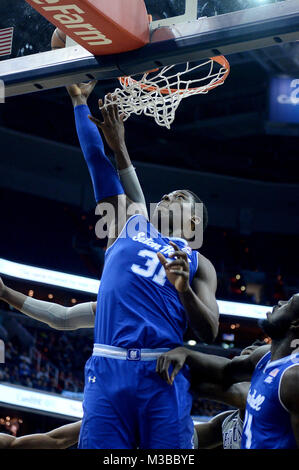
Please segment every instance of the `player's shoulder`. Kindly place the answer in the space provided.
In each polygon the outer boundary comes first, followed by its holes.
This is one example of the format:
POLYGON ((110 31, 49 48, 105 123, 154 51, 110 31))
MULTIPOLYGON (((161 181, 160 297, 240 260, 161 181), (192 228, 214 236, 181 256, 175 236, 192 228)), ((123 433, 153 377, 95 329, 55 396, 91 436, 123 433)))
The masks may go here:
POLYGON ((292 387, 296 387, 298 394, 299 388, 299 356, 297 353, 296 358, 294 358, 294 363, 290 363, 284 372, 281 380, 283 385, 292 387))
MULTIPOLYGON (((286 408, 290 411, 295 411, 298 415, 299 411, 299 403, 298 399, 299 391, 299 362, 295 362, 285 369, 281 377, 281 382, 279 392, 281 401, 286 408)), ((299 356, 297 353, 297 361, 299 361, 299 356)))
POLYGON ((197 267, 198 265, 197 273, 198 277, 199 277, 203 279, 208 279, 215 278, 216 275, 216 271, 211 261, 206 257, 202 254, 196 251, 197 255, 197 267))
POLYGON ((257 367, 262 360, 269 360, 271 356, 270 349, 270 345, 262 345, 264 346, 257 347, 248 357, 248 359, 254 367, 257 367))

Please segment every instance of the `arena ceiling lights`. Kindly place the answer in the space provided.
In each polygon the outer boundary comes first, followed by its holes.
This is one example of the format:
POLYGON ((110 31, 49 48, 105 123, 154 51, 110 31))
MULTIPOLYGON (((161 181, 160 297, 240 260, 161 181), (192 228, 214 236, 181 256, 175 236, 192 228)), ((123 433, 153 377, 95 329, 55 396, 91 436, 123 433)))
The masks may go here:
MULTIPOLYGON (((80 291, 92 294, 97 295, 100 283, 100 280, 70 274, 22 264, 10 261, 0 258, 0 273, 9 276, 16 278, 48 285, 70 289, 76 291, 80 291)), ((221 315, 225 315, 241 317, 252 319, 261 319, 266 318, 266 314, 272 307, 259 305, 219 300, 218 301, 219 310, 221 315)))

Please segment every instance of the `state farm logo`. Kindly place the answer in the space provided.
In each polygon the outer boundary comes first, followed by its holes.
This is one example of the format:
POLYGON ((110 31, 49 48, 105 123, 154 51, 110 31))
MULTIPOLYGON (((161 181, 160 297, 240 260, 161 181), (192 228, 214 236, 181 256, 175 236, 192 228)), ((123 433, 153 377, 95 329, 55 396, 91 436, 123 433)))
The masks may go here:
POLYGON ((25 0, 29 3, 51 22, 55 24, 59 23, 62 26, 69 29, 69 31, 77 36, 82 40, 87 42, 85 43, 92 46, 101 45, 107 45, 112 44, 112 40, 108 38, 100 31, 91 24, 86 21, 87 13, 81 7, 82 3, 77 0, 73 0, 73 4, 66 5, 64 4, 65 0, 25 0), (75 3, 77 2, 80 6, 80 7, 75 3))
POLYGON ((293 79, 289 87, 295 89, 291 91, 290 90, 290 95, 284 94, 279 95, 277 98, 277 102, 281 104, 287 104, 298 105, 299 103, 299 79, 293 79))

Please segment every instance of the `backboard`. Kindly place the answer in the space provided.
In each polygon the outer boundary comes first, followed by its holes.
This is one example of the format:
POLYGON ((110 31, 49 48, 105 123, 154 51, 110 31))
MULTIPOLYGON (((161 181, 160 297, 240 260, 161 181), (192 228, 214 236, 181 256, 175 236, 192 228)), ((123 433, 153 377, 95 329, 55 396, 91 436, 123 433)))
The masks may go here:
MULTIPOLYGON (((299 27, 298 0, 145 0, 147 11, 152 17, 149 43, 142 47, 131 51, 96 57, 81 46, 75 45, 61 50, 49 51, 51 35, 55 27, 44 18, 24 0, 2 0, 0 7, 0 29, 13 28, 12 54, 0 56, 0 79, 4 81, 6 97, 63 86, 70 83, 96 78, 105 80, 125 75, 133 75, 164 65, 179 64, 189 61, 198 61, 214 55, 227 55, 250 50, 254 50, 280 44, 299 41, 299 27)), ((124 0, 129 2, 131 15, 135 0, 124 0)), ((76 2, 95 2, 100 0, 76 0, 76 2)), ((42 0, 45 4, 49 0, 42 0)))

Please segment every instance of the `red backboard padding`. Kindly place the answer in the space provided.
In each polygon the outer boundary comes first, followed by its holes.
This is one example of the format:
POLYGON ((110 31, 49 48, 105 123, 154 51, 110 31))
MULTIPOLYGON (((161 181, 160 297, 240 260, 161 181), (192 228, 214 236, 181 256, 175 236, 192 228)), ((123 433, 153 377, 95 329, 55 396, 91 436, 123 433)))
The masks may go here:
POLYGON ((55 25, 78 43, 95 55, 104 55, 124 52, 140 48, 149 42, 149 22, 144 0, 43 0, 25 0, 49 21, 55 25))

